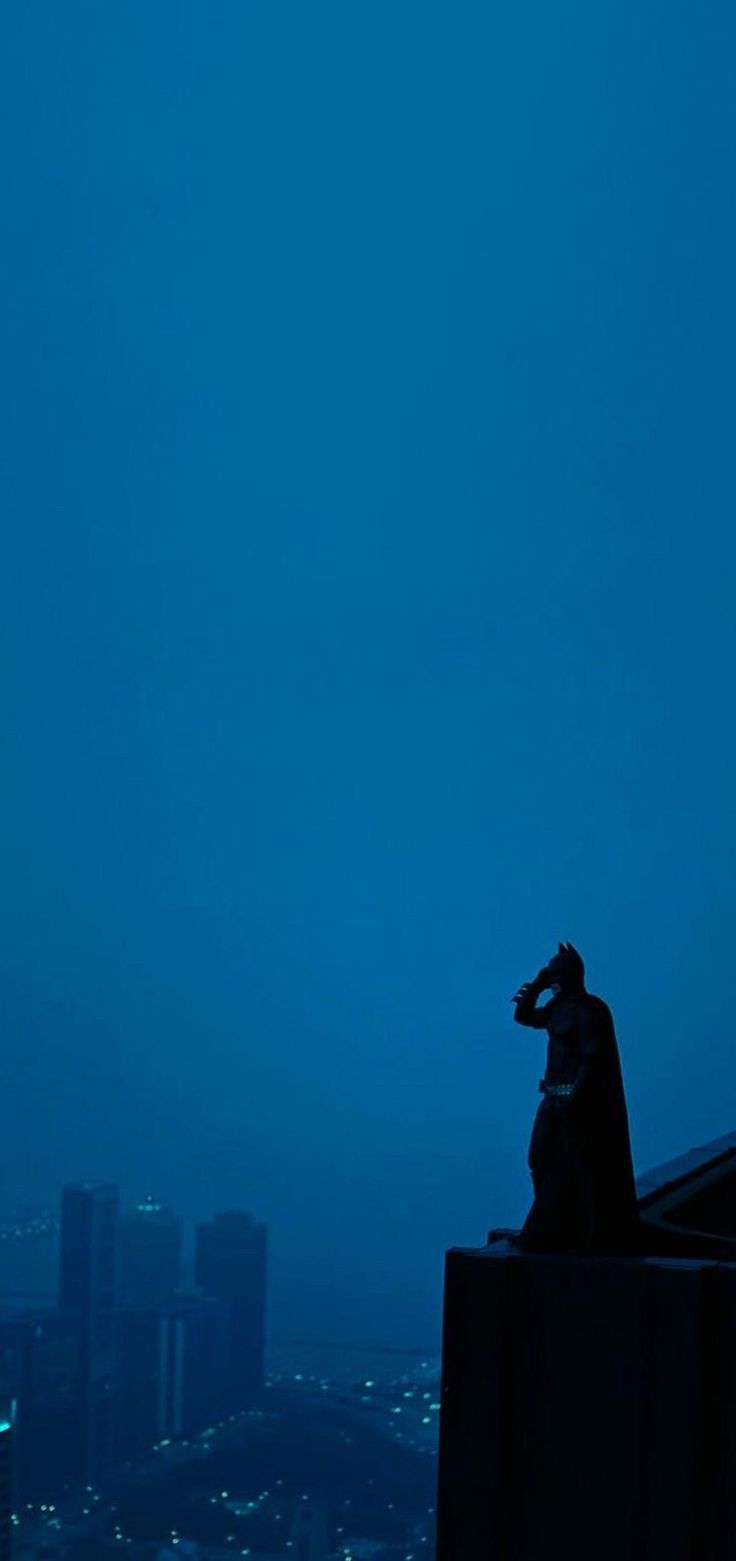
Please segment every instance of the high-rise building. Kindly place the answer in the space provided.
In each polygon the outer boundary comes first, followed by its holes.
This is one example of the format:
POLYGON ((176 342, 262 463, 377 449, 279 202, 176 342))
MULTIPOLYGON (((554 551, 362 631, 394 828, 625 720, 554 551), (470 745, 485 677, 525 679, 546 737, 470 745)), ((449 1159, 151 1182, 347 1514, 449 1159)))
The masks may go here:
POLYGON ((16 1404, 14 1431, 14 1489, 20 1503, 50 1501, 75 1474, 68 1428, 75 1423, 78 1392, 79 1322, 76 1314, 49 1308, 15 1311, 9 1305, 0 1312, 0 1404, 12 1399, 16 1404))
POLYGON ((8 1406, 0 1412, 0 1561, 8 1561, 11 1555, 13 1498, 13 1408, 8 1406))
POLYGON ((223 1389, 226 1379, 229 1338, 229 1313, 225 1302, 195 1294, 179 1295, 175 1312, 171 1314, 175 1325, 172 1340, 175 1351, 176 1372, 172 1373, 172 1381, 182 1384, 171 1397, 176 1414, 173 1421, 174 1433, 187 1435, 205 1428, 217 1419, 223 1397, 223 1389))
POLYGON ((217 1418, 222 1402, 228 1315, 224 1303, 195 1296, 180 1295, 170 1307, 162 1309, 128 1306, 120 1309, 117 1334, 118 1371, 116 1381, 116 1453, 122 1461, 139 1457, 163 1440, 195 1434, 217 1418))
POLYGON ((119 1220, 117 1297, 121 1303, 157 1307, 167 1306, 171 1303, 180 1281, 181 1255, 181 1224, 170 1209, 149 1195, 119 1220))
POLYGON ((118 1198, 116 1188, 106 1184, 84 1183, 65 1187, 62 1198, 60 1277, 60 1307, 76 1314, 79 1320, 79 1344, 76 1413, 68 1434, 75 1447, 77 1477, 94 1486, 106 1477, 112 1453, 112 1412, 115 1353, 115 1284, 118 1198))
POLYGON ((265 1362, 265 1320, 267 1253, 267 1233, 265 1225, 254 1222, 249 1213, 231 1212, 217 1214, 213 1221, 198 1225, 196 1235, 195 1272, 197 1284, 205 1295, 224 1302, 228 1311, 227 1378, 224 1408, 231 1412, 247 1407, 257 1398, 263 1386, 265 1362))
POLYGON ((122 1462, 141 1457, 169 1433, 166 1412, 167 1393, 164 1381, 166 1349, 166 1325, 159 1309, 140 1306, 123 1306, 118 1313, 116 1334, 115 1425, 114 1431, 116 1460, 122 1462))

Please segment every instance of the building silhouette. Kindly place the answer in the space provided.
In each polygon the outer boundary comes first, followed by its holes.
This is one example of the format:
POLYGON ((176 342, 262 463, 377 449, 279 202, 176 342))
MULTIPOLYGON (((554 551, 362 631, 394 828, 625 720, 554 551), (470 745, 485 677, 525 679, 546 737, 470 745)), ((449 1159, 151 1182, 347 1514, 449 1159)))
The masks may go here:
POLYGON ((664 1561, 725 1561, 736 1556, 736 1134, 650 1172, 637 1184, 643 1233, 640 1256, 612 1258, 522 1253, 495 1231, 483 1248, 451 1250, 446 1260, 436 1561, 664 1561))
POLYGON ((128 1306, 120 1308, 117 1333, 117 1365, 115 1397, 116 1423, 115 1446, 117 1459, 124 1461, 142 1456, 162 1441, 194 1435, 220 1416, 224 1388, 228 1313, 223 1303, 194 1296, 180 1295, 167 1307, 128 1306))
POLYGON ((118 1271, 117 1292, 120 1303, 154 1306, 165 1306, 170 1304, 180 1283, 181 1259, 181 1224, 169 1207, 149 1196, 120 1218, 118 1229, 118 1271))
POLYGON ((75 1474, 69 1435, 77 1410, 79 1343, 79 1324, 76 1314, 47 1308, 15 1311, 8 1304, 0 1314, 0 1403, 11 1399, 16 1405, 14 1428, 14 1487, 19 1503, 47 1500, 56 1495, 75 1474))
POLYGON ((241 1212, 218 1213, 212 1221, 198 1225, 196 1233, 195 1271, 196 1282, 204 1296, 223 1302, 227 1312, 225 1411, 232 1412, 246 1407, 257 1399, 263 1387, 265 1364, 265 1322, 267 1255, 267 1234, 265 1226, 254 1222, 249 1214, 241 1212))
POLYGON ((75 1314, 79 1322, 79 1341, 75 1412, 69 1427, 70 1445, 73 1449, 76 1475, 82 1481, 94 1486, 103 1480, 109 1469, 113 1451, 113 1392, 115 1361, 115 1287, 118 1196, 116 1188, 107 1184, 83 1183, 64 1187, 62 1198, 59 1300, 61 1309, 75 1314))

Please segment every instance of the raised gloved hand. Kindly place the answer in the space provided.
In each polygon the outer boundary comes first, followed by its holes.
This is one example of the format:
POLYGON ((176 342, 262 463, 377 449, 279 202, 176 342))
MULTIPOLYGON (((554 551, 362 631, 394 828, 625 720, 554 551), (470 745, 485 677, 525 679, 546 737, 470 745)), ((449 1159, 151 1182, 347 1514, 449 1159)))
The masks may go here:
POLYGON ((541 992, 545 990, 549 983, 549 972, 545 966, 532 981, 523 983, 511 1000, 515 1004, 536 999, 541 992))

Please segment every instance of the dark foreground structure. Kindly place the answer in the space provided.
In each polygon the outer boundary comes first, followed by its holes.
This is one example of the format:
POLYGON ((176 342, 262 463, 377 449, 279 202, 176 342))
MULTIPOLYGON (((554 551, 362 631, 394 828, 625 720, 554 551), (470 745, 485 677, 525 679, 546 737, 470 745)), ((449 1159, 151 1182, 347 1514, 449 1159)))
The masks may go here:
POLYGON ((642 1256, 614 1257, 526 1253, 494 1231, 483 1249, 451 1249, 446 1258, 437 1561, 732 1561, 736 1554, 736 1138, 735 1133, 650 1172, 637 1183, 643 1236, 642 1256))

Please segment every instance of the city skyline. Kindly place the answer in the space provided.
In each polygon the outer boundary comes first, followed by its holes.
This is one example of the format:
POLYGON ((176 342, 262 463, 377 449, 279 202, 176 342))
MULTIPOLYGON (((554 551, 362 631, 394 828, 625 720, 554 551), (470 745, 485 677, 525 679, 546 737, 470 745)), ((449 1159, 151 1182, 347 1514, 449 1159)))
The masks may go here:
POLYGON ((9 1288, 0 1275, 0 1406, 8 1405, 8 1419, 0 1427, 0 1547, 13 1536, 12 1554, 101 1560, 123 1540, 140 1557, 180 1553, 219 1561, 222 1545, 270 1561, 286 1548, 311 1561, 362 1555, 393 1561, 408 1555, 413 1538, 429 1561, 433 1548, 439 1361, 398 1351, 347 1349, 306 1341, 269 1341, 266 1320, 266 1228, 245 1211, 217 1213, 194 1230, 194 1274, 183 1250, 181 1216, 150 1192, 127 1205, 112 1184, 87 1181, 63 1186, 58 1220, 48 1208, 28 1209, 0 1229, 10 1236, 8 1256, 22 1279, 24 1251, 44 1246, 58 1273, 54 1290, 51 1269, 45 1294, 9 1288), (252 1484, 255 1468, 266 1472, 266 1485, 256 1490, 252 1484), (386 1482, 394 1475, 393 1499, 386 1500, 386 1482))

